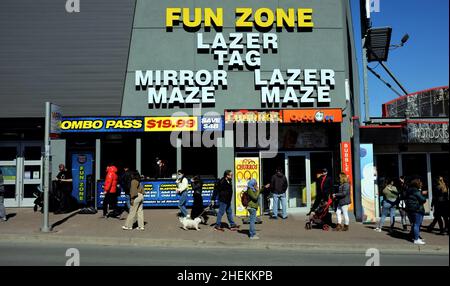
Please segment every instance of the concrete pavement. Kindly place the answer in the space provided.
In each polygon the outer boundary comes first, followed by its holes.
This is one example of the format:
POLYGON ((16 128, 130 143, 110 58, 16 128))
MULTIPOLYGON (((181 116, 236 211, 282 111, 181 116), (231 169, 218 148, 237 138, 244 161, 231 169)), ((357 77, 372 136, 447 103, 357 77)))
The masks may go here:
MULTIPOLYGON (((262 217, 263 223, 257 225, 257 231, 261 239, 256 241, 248 240, 248 225, 241 224, 240 218, 235 220, 241 225, 241 230, 237 232, 228 231, 220 232, 215 231, 209 226, 202 226, 200 231, 191 230, 187 231, 180 228, 176 209, 149 209, 145 210, 146 231, 125 231, 120 228, 124 223, 126 212, 121 220, 111 218, 107 219, 100 218, 100 213, 94 215, 68 214, 50 215, 50 222, 54 227, 54 233, 41 233, 39 229, 42 223, 42 214, 31 209, 7 209, 10 219, 5 223, 0 223, 0 242, 47 242, 75 244, 122 245, 138 245, 168 247, 174 247, 190 245, 194 247, 272 249, 299 249, 312 251, 327 250, 350 252, 358 252, 370 248, 376 248, 385 252, 400 253, 433 253, 448 254, 449 248, 449 237, 422 232, 422 237, 426 240, 427 245, 419 247, 412 244, 408 239, 407 233, 397 229, 392 235, 386 232, 378 233, 373 231, 374 226, 352 222, 348 232, 323 231, 319 229, 305 230, 305 214, 291 214, 287 220, 271 220, 266 216, 262 217)), ((216 217, 210 217, 209 224, 215 222, 216 217)), ((223 222, 228 221, 224 217, 223 222)), ((430 223, 426 221, 424 225, 430 223)))
MULTIPOLYGON (((54 243, 22 243, 0 242, 0 266, 63 266, 70 262, 71 258, 75 257, 75 250, 81 266, 165 266, 249 266, 253 267, 262 266, 309 266, 313 265, 328 266, 364 266, 369 258, 364 251, 345 253, 338 251, 312 251, 301 249, 243 249, 231 251, 224 248, 200 248, 185 246, 170 247, 150 246, 112 246, 81 244, 70 244, 70 251, 68 244, 54 243)), ((449 266, 448 255, 436 253, 418 253, 404 254, 380 252, 379 258, 380 266, 400 265, 405 266, 449 266)))

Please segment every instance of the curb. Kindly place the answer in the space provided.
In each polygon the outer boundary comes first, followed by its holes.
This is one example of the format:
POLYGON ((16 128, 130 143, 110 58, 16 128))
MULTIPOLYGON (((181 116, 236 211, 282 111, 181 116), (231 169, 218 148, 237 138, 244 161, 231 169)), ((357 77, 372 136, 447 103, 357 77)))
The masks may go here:
POLYGON ((46 243, 50 242, 64 244, 81 244, 92 245, 115 246, 136 246, 179 247, 196 247, 207 248, 248 249, 259 250, 263 249, 270 250, 301 250, 315 252, 351 253, 364 253, 370 248, 378 249, 385 253, 408 254, 415 254, 420 253, 424 254, 445 255, 449 256, 449 251, 448 247, 435 245, 417 246, 411 244, 410 248, 407 246, 374 244, 350 244, 310 243, 270 243, 262 241, 242 242, 207 241, 201 240, 175 240, 143 238, 122 238, 78 236, 72 236, 68 237, 62 236, 51 236, 51 234, 35 234, 23 236, 8 234, 2 234, 0 237, 0 242, 37 243, 46 243))

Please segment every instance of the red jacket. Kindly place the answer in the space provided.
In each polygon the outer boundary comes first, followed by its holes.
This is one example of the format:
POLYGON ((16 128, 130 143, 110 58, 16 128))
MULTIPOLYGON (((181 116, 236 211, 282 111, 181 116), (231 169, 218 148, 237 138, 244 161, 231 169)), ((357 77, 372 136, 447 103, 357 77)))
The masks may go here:
POLYGON ((106 179, 104 187, 104 191, 107 193, 116 193, 118 180, 117 171, 118 171, 116 167, 115 166, 111 166, 107 168, 107 172, 106 179))

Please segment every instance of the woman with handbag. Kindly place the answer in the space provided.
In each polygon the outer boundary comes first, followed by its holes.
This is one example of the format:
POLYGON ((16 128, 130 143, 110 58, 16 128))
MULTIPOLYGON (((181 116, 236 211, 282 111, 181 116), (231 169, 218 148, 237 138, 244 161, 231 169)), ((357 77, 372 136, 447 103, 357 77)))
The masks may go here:
POLYGON ((134 222, 137 220, 138 224, 138 230, 144 230, 144 217, 143 208, 144 194, 144 190, 140 183, 140 176, 138 172, 139 171, 135 171, 132 176, 130 188, 130 199, 131 209, 126 220, 125 225, 121 228, 124 230, 132 230, 134 222))
POLYGON ((348 231, 349 227, 349 223, 348 208, 351 202, 350 197, 350 186, 348 177, 345 173, 341 172, 339 176, 340 183, 338 192, 332 195, 334 200, 336 201, 336 205, 337 225, 334 231, 348 231), (342 227, 342 214, 344 217, 344 224, 342 227))

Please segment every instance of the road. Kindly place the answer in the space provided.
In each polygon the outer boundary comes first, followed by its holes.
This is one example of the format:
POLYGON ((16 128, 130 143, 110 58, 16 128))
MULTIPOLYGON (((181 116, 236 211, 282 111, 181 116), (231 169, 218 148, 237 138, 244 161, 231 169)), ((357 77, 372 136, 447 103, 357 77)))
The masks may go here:
MULTIPOLYGON (((145 266, 199 266, 203 265, 212 266, 235 266, 239 265, 270 266, 277 266, 286 265, 293 266, 318 265, 341 266, 363 266, 370 257, 366 257, 366 252, 357 252, 345 253, 337 251, 279 250, 255 249, 250 250, 218 248, 173 248, 130 246, 79 245, 57 244, 48 245, 43 243, 24 242, 26 243, 0 242, 0 266, 32 266, 36 265, 43 266, 64 266, 68 260, 77 257, 73 253, 66 256, 66 251, 70 248, 76 248, 79 252, 80 266, 102 266, 117 265, 130 266, 134 265, 145 266)), ((380 252, 380 266, 387 266, 399 265, 406 266, 412 265, 443 266, 449 266, 449 257, 447 253, 443 254, 423 253, 416 251, 412 253, 384 253, 380 252)))

